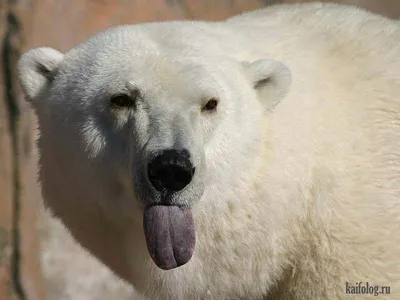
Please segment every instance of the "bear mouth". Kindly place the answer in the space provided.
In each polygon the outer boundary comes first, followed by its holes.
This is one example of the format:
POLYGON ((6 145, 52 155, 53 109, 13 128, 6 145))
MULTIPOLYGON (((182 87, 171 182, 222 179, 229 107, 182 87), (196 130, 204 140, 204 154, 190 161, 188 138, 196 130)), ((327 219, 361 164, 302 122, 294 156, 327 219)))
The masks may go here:
POLYGON ((177 206, 155 205, 146 208, 143 217, 143 227, 148 251, 153 261, 160 269, 169 270, 179 267, 189 262, 194 252, 196 240, 195 229, 192 212, 189 208, 177 206))

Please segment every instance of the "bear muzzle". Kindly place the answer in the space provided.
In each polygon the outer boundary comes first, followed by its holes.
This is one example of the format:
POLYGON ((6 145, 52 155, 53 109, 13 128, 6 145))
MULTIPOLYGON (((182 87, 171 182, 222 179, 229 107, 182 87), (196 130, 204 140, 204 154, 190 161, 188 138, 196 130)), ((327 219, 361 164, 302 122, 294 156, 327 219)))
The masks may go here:
POLYGON ((174 201, 175 197, 183 192, 184 189, 189 186, 193 179, 196 170, 190 159, 190 153, 185 149, 167 149, 160 152, 152 159, 147 163, 147 178, 150 186, 160 199, 158 203, 149 203, 144 212, 143 219, 143 225, 148 251, 151 257, 157 266, 164 270, 169 270, 186 264, 191 258, 194 251, 196 238, 193 217, 190 208, 186 207, 174 201))

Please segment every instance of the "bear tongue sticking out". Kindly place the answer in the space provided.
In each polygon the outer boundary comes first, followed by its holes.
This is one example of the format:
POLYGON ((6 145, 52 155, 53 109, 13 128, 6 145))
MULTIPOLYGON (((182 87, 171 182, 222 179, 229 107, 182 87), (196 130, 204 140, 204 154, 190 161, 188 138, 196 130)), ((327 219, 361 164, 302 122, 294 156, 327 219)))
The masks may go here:
POLYGON ((148 250, 151 257, 157 266, 164 270, 169 270, 185 264, 190 260, 193 254, 195 246, 195 231, 193 217, 190 209, 176 206, 168 206, 156 205, 146 208, 144 213, 143 224, 148 250))

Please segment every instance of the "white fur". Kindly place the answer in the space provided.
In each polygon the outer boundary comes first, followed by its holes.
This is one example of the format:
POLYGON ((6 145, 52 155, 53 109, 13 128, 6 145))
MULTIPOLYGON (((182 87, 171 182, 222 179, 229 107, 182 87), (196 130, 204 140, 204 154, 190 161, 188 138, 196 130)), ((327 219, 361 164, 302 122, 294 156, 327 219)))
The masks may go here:
POLYGON ((42 189, 45 202, 63 221, 78 241, 118 274, 151 299, 294 299, 298 300, 347 299, 345 292, 346 282, 391 286, 392 295, 381 295, 382 299, 399 299, 400 274, 400 30, 398 23, 353 7, 328 4, 304 4, 275 6, 231 18, 224 22, 178 22, 146 24, 114 28, 99 34, 65 54, 62 60, 50 50, 26 53, 20 62, 21 83, 37 111, 41 132, 39 141, 42 189), (188 147, 199 170, 189 191, 177 200, 192 206, 196 224, 197 242, 195 254, 188 264, 170 271, 159 270, 149 257, 144 240, 142 225, 143 197, 141 174, 143 163, 155 150, 176 145, 188 147), (145 93, 137 111, 113 111, 107 106, 109 95, 138 86, 145 93), (44 94, 37 93, 43 86, 43 75, 35 73, 31 63, 36 60, 44 61, 57 70, 44 94), (199 109, 207 99, 216 96, 221 99, 215 114, 202 114, 199 109))

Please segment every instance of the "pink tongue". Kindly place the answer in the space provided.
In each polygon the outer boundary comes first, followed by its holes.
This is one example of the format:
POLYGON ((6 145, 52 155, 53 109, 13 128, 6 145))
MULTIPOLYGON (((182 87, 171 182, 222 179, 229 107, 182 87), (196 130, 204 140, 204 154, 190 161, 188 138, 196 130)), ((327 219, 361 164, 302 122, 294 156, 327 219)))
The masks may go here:
POLYGON ((143 223, 147 246, 150 256, 158 267, 162 269, 167 270, 175 268, 185 264, 190 260, 193 254, 195 246, 195 231, 192 213, 189 208, 183 208, 176 206, 165 206, 157 205, 146 208, 144 214, 143 223))

